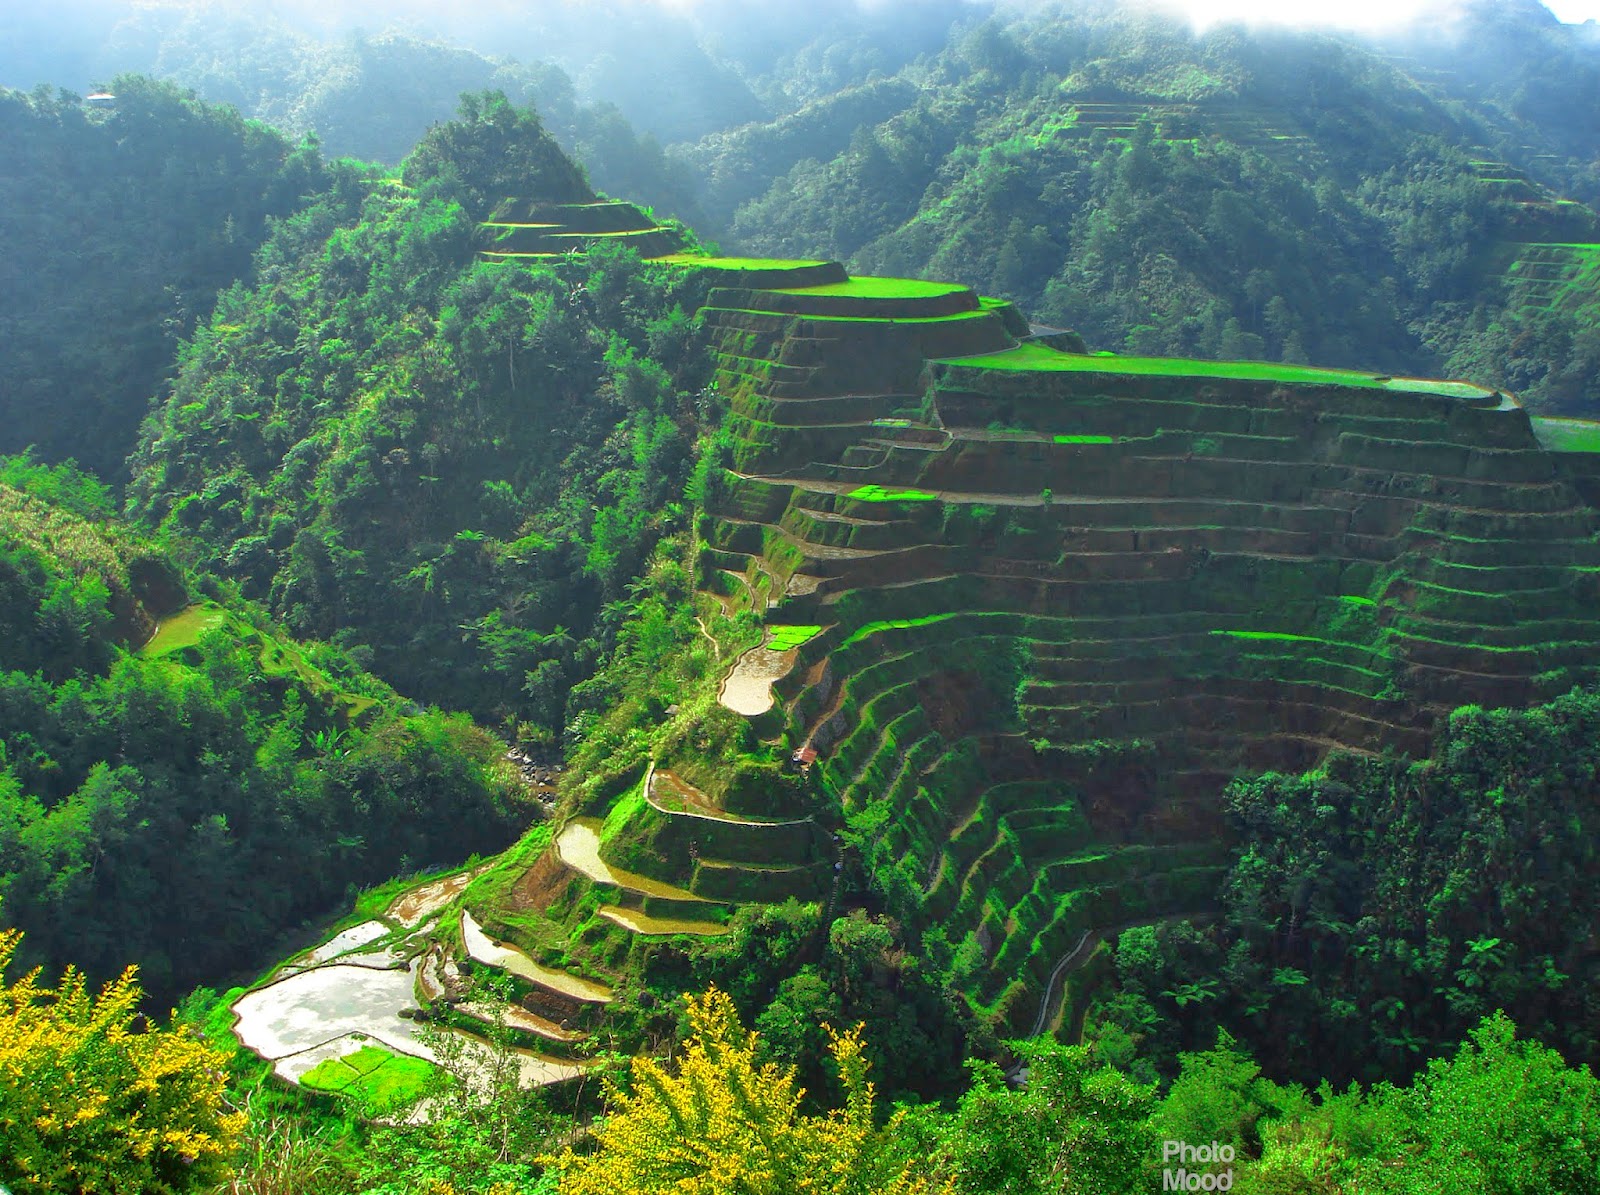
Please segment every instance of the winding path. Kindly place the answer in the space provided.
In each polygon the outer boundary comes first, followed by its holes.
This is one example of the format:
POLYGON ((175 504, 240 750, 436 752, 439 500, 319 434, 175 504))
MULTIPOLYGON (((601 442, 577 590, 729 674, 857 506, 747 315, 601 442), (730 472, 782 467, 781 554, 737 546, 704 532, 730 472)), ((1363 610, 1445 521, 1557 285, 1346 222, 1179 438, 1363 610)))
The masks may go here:
POLYGON ((1043 1030, 1048 1017, 1055 987, 1092 936, 1096 938, 1096 946, 1100 936, 1091 930, 1084 932, 1075 946, 1060 960, 1052 971, 1041 999, 1040 1007, 1034 1023, 1026 1036, 1030 1038, 1037 1037, 1043 1030))

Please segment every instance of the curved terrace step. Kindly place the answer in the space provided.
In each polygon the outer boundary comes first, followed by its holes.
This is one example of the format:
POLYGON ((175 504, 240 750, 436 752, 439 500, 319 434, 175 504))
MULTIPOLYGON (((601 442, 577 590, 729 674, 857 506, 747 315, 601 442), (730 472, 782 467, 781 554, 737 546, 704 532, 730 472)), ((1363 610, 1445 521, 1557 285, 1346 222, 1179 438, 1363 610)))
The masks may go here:
POLYGON ((611 866, 601 856, 600 830, 603 823, 598 819, 581 817, 570 820, 558 836, 556 842, 557 853, 563 863, 598 883, 612 886, 643 897, 695 903, 713 907, 717 904, 687 889, 632 872, 611 866))
POLYGON ((463 944, 470 958, 477 962, 506 971, 563 997, 583 1003, 607 1004, 614 999, 613 990, 607 985, 539 964, 517 947, 494 940, 486 933, 468 910, 462 910, 460 917, 460 931, 463 944))

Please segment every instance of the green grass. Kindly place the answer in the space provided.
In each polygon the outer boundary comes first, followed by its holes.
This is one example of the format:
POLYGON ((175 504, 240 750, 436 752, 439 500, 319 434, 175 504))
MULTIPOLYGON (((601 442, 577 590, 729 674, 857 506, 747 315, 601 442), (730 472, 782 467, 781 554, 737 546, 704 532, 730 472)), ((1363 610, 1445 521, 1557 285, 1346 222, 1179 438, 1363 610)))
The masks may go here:
POLYGON ((1600 422, 1574 419, 1533 417, 1531 421, 1536 440, 1547 451, 1559 453, 1600 453, 1600 422))
POLYGON ((817 259, 772 259, 745 257, 706 257, 689 254, 672 254, 654 260, 664 263, 733 271, 753 271, 813 267, 829 264, 826 260, 817 259))
POLYGON ((137 654, 149 658, 157 658, 197 645, 204 633, 231 621, 227 613, 222 607, 210 602, 201 602, 189 606, 175 615, 162 621, 153 637, 139 649, 137 654))
POLYGON ((644 781, 642 777, 639 782, 619 797, 608 812, 598 832, 598 836, 603 843, 608 842, 630 824, 644 809, 648 802, 644 781))
POLYGON ((324 1060, 301 1077, 301 1085, 312 1090, 344 1095, 355 1099, 378 1114, 389 1112, 420 1097, 437 1068, 426 1060, 393 1053, 380 1047, 363 1046, 354 1053, 340 1058, 324 1060))
MULTIPOLYGON (((991 320, 996 317, 991 309, 978 309, 931 316, 862 316, 806 313, 799 317, 809 322, 821 324, 856 324, 919 325, 926 326, 991 320)), ((754 308, 729 307, 716 310, 769 318, 784 313, 754 308)), ((799 288, 796 293, 812 293, 814 288, 799 288)), ((971 360, 985 361, 990 358, 982 357, 971 360)))
POLYGON ((906 629, 934 624, 950 619, 963 616, 956 612, 929 615, 915 618, 873 621, 865 624, 850 635, 841 646, 846 647, 880 631, 892 629, 906 629))
POLYGON ((1363 607, 1375 607, 1377 603, 1375 600, 1368 597, 1357 595, 1337 595, 1337 600, 1343 603, 1354 606, 1363 607))
POLYGON ((965 292, 968 288, 957 284, 931 282, 913 279, 877 277, 853 277, 844 282, 827 284, 811 287, 771 288, 775 293, 891 299, 904 298, 930 298, 965 292))
POLYGON ((992 354, 943 360, 942 364, 1019 371, 1074 372, 1104 372, 1131 376, 1208 377, 1241 380, 1259 380, 1304 384, 1337 385, 1402 391, 1435 393, 1459 398, 1488 397, 1493 391, 1470 383, 1409 378, 1397 378, 1360 371, 1255 361, 1215 361, 1175 358, 1085 355, 1059 352, 1038 344, 1024 343, 1016 348, 992 354))
POLYGON ((938 501, 938 495, 929 492, 909 489, 889 489, 876 484, 869 484, 857 488, 846 495, 849 499, 872 502, 909 501, 938 501))
POLYGON ((821 631, 821 625, 775 625, 768 628, 773 634, 766 645, 768 649, 777 652, 785 652, 801 646, 821 631))
POLYGON ((156 634, 136 653, 145 658, 162 659, 197 646, 203 635, 212 630, 220 630, 248 649, 255 649, 263 674, 269 677, 297 680, 329 706, 344 707, 346 719, 353 722, 378 702, 373 697, 346 692, 320 669, 310 662, 296 644, 252 627, 215 603, 201 601, 160 622, 156 634))
POLYGON ((1263 641, 1326 642, 1318 637, 1289 633, 1235 630, 1212 630, 1210 634, 1246 640, 1263 641))
POLYGON ((1116 438, 1109 435, 1085 435, 1057 434, 1052 437, 1054 444, 1116 444, 1116 438))

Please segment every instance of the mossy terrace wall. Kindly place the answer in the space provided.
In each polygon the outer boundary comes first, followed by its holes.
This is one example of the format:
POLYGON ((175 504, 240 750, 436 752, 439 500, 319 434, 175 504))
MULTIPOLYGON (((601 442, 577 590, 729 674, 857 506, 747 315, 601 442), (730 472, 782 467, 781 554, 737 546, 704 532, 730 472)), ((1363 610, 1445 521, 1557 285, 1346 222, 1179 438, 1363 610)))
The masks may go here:
POLYGON ((974 1001, 1017 1029, 1032 1018, 1030 999, 1083 930, 1207 908, 1221 872, 1219 788, 1240 770, 1311 768, 1331 750, 1422 754, 1439 719, 1459 704, 1521 705, 1600 674, 1600 520, 1582 492, 1591 471, 1541 447, 1521 407, 1480 387, 1281 367, 1065 357, 1035 340, 1016 311, 958 288, 872 279, 807 288, 782 278, 713 289, 702 316, 731 405, 732 462, 712 486, 702 571, 709 589, 778 623, 822 626, 776 689, 790 747, 815 747, 824 784, 856 829, 898 912, 980 946, 984 963, 968 988, 974 1001))

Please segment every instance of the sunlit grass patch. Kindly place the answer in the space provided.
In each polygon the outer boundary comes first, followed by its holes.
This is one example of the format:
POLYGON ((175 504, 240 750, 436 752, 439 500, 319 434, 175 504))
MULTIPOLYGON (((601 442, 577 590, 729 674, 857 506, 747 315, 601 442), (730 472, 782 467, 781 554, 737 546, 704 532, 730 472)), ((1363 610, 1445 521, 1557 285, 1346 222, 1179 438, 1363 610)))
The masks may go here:
POLYGON ((798 647, 808 641, 822 630, 821 625, 780 625, 767 628, 772 632, 772 636, 766 645, 768 649, 777 652, 785 652, 798 647))
POLYGON ((375 1046, 363 1046, 351 1055, 324 1060, 301 1077, 300 1082, 305 1088, 351 1097, 378 1114, 386 1113, 413 1101, 422 1095, 437 1068, 425 1060, 395 1053, 375 1046))
POLYGON ((210 602, 201 602, 189 606, 178 613, 161 621, 154 636, 139 649, 138 654, 150 658, 160 657, 197 645, 203 633, 221 626, 230 618, 222 607, 210 602))
POLYGON ((655 259, 659 262, 713 269, 736 271, 771 270, 822 266, 830 263, 819 259, 774 259, 747 257, 709 257, 690 254, 672 254, 655 259))
POLYGON ((1052 437, 1053 442, 1057 444, 1114 444, 1116 441, 1115 437, 1109 435, 1077 434, 1057 434, 1052 437))
POLYGON ((1600 453, 1600 422, 1576 419, 1535 417, 1531 419, 1533 433, 1540 445, 1548 451, 1560 453, 1600 453))
POLYGON ((1307 366, 1261 361, 1229 361, 1066 353, 1031 342, 1003 352, 943 360, 942 364, 1002 370, 1107 373, 1132 376, 1212 378, 1311 385, 1335 385, 1408 392, 1423 392, 1463 398, 1487 397, 1492 391, 1467 382, 1414 378, 1399 378, 1357 370, 1307 366))
POLYGON ((1326 642, 1318 637, 1290 633, 1236 630, 1216 630, 1209 632, 1213 635, 1245 640, 1262 641, 1326 642))
POLYGON ((849 646, 871 635, 890 629, 906 629, 934 624, 960 616, 955 612, 947 612, 912 618, 888 620, 878 620, 864 624, 847 638, 842 646, 849 646))
POLYGON ((845 496, 854 500, 873 502, 906 501, 939 501, 937 494, 913 489, 892 489, 876 484, 862 485, 845 496))
POLYGON ((809 287, 773 288, 777 293, 888 299, 901 298, 934 298, 964 292, 967 288, 958 284, 930 282, 914 279, 879 277, 853 277, 846 281, 809 287))

